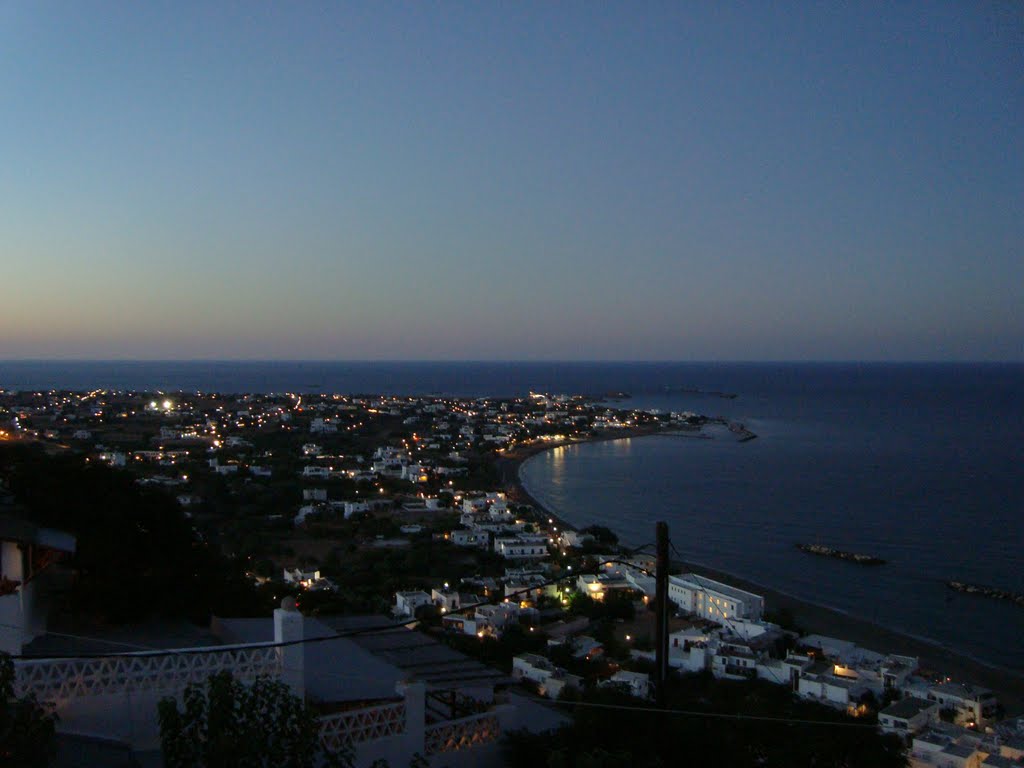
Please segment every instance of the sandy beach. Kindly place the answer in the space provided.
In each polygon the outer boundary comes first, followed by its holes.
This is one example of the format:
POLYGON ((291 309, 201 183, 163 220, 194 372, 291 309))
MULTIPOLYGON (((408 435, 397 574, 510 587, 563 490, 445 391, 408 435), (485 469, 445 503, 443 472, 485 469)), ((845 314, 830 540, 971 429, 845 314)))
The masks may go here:
MULTIPOLYGON (((949 677, 953 680, 981 685, 994 691, 1004 706, 1008 716, 1024 714, 1024 672, 997 667, 962 655, 930 642, 909 636, 863 619, 818 605, 720 571, 676 561, 674 565, 764 596, 767 611, 785 610, 789 612, 803 631, 849 640, 873 651, 915 656, 920 659, 922 670, 949 677)), ((519 469, 526 460, 537 454, 567 444, 549 445, 527 446, 498 460, 498 468, 510 496, 515 501, 530 504, 556 521, 559 526, 574 530, 577 526, 555 515, 527 491, 520 480, 519 469)), ((655 434, 659 431, 655 427, 609 433, 602 433, 576 443, 632 438, 655 434)))

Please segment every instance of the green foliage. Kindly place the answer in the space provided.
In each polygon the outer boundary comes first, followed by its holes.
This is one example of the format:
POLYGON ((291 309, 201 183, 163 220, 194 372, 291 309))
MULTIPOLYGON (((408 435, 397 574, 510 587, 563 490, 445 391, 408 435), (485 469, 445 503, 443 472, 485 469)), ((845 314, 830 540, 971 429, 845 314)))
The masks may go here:
POLYGON ((0 446, 0 465, 9 473, 11 489, 34 523, 71 532, 77 537, 77 547, 72 563, 77 573, 70 601, 76 610, 116 623, 140 620, 152 615, 205 622, 213 612, 223 615, 265 615, 273 606, 263 603, 242 570, 199 538, 174 499, 162 492, 140 488, 129 473, 89 464, 77 455, 48 456, 30 446, 0 446))
POLYGON ((14 666, 7 654, 0 654, 0 765, 21 766, 25 768, 46 768, 55 754, 55 734, 56 716, 48 712, 31 697, 16 698, 14 694, 14 666))
POLYGON ((600 748, 583 752, 573 753, 567 747, 563 747, 548 754, 547 763, 548 768, 631 768, 633 761, 632 755, 627 751, 610 752, 600 748))
POLYGON ((672 765, 726 765, 741 768, 898 768, 906 764, 899 738, 882 735, 872 728, 829 727, 827 723, 850 725, 850 718, 825 706, 797 699, 784 687, 761 683, 737 683, 715 680, 710 674, 671 680, 667 704, 670 709, 685 710, 688 714, 657 713, 637 708, 627 695, 611 689, 597 689, 584 695, 586 701, 603 707, 572 707, 573 724, 541 736, 518 732, 505 736, 504 751, 509 768, 536 768, 537 754, 552 754, 548 766, 560 768, 591 768, 595 766, 649 768, 672 765), (733 719, 738 714, 791 722, 733 719), (699 712, 727 715, 722 719, 700 717, 699 712), (826 724, 813 726, 793 721, 810 720, 826 724))
POLYGON ((782 629, 798 633, 802 635, 804 631, 797 623, 795 616, 789 608, 785 607, 776 608, 778 609, 766 611, 764 618, 767 621, 779 625, 782 629))
POLYGON ((600 608, 597 602, 587 594, 581 592, 577 592, 571 595, 568 608, 569 612, 575 614, 591 618, 595 617, 600 608))
POLYGON ((208 678, 206 686, 190 685, 186 689, 181 710, 175 698, 164 698, 158 706, 162 751, 166 768, 315 768, 323 758, 327 765, 351 768, 353 755, 349 752, 338 754, 327 753, 320 747, 318 723, 314 711, 293 695, 286 684, 266 678, 259 678, 250 686, 234 679, 230 672, 220 672, 208 678))
POLYGON ((621 619, 630 620, 635 617, 635 609, 632 591, 609 590, 604 596, 602 600, 595 600, 588 595, 580 592, 574 593, 570 599, 569 612, 593 619, 621 619))
POLYGON ((613 546, 617 545, 619 540, 617 535, 610 529, 604 526, 596 525, 591 525, 581 530, 580 533, 592 535, 599 544, 606 546, 613 546))
POLYGON ((532 632, 519 625, 512 625, 505 630, 500 638, 489 637, 479 638, 475 636, 452 633, 444 633, 439 637, 451 647, 481 661, 510 671, 513 657, 525 653, 542 653, 546 647, 546 641, 540 633, 532 632))

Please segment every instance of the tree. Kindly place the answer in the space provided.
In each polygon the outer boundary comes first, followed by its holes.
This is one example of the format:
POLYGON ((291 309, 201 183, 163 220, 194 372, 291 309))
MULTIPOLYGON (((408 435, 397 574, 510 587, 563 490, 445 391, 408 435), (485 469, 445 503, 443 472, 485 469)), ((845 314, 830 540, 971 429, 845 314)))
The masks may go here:
POLYGON ((591 525, 581 530, 580 533, 592 535, 599 544, 606 546, 614 546, 618 544, 618 536, 610 529, 604 526, 596 525, 591 525))
POLYGON ((223 671, 209 677, 205 686, 193 684, 186 687, 182 710, 174 698, 164 698, 158 706, 162 750, 166 768, 314 768, 322 757, 327 765, 345 767, 352 765, 352 753, 328 753, 319 745, 319 729, 314 711, 292 693, 286 684, 262 676, 249 686, 236 680, 230 672, 223 671))
POLYGON ((10 488, 28 520, 36 524, 68 531, 76 536, 76 550, 71 560, 76 575, 68 597, 75 612, 114 623, 130 623, 154 615, 167 618, 186 618, 205 624, 212 613, 223 616, 266 615, 272 606, 261 599, 239 565, 222 556, 196 533, 174 498, 164 492, 140 487, 129 472, 87 462, 83 457, 72 454, 47 455, 41 446, 20 444, 0 444, 0 464, 8 475, 10 488))
POLYGON ((14 694, 14 666, 7 654, 0 654, 0 764, 30 768, 45 768, 55 754, 55 735, 56 715, 47 712, 33 697, 16 698, 14 694))

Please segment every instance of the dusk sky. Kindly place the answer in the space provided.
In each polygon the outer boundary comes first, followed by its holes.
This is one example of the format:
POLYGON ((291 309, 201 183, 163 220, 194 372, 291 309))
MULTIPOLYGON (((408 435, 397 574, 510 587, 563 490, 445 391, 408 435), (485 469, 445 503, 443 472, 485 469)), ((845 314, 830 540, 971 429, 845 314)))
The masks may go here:
POLYGON ((1024 5, 1012 2, 844 3, 139 3, 39 2, 0 3, 0 358, 806 360, 1024 360, 1024 5))

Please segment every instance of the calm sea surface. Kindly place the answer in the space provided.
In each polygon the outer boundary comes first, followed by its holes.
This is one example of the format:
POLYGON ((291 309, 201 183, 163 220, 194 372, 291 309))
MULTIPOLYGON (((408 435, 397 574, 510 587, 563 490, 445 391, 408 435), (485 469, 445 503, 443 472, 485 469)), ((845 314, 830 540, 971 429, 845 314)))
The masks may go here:
POLYGON ((667 520, 679 556, 920 636, 1000 665, 1024 671, 1024 608, 950 592, 942 582, 956 578, 1024 593, 1024 365, 439 363, 209 362, 0 362, 0 387, 8 389, 117 389, 224 392, 310 392, 483 395, 508 396, 535 390, 587 394, 626 391, 634 396, 624 406, 692 411, 742 420, 760 436, 742 445, 723 433, 711 441, 662 436, 582 445, 543 453, 523 465, 522 479, 537 498, 574 524, 607 524, 630 544, 651 541, 654 521, 667 520), (884 557, 889 564, 873 569, 806 555, 794 549, 797 542, 816 542, 884 557), (686 388, 736 393, 736 399, 686 393, 686 388))
POLYGON ((569 522, 606 524, 635 545, 653 540, 653 520, 666 520, 679 556, 938 643, 998 665, 1024 671, 1024 609, 1012 604, 950 592, 943 584, 949 578, 1024 592, 1024 369, 1020 366, 800 366, 717 366, 691 370, 692 386, 738 393, 735 400, 660 391, 637 396, 632 403, 665 409, 689 409, 743 420, 760 438, 739 444, 726 433, 711 441, 662 436, 574 446, 541 454, 525 464, 520 475, 532 494, 569 522), (805 555, 794 549, 797 542, 819 543, 885 558, 889 564, 873 568, 805 555))

